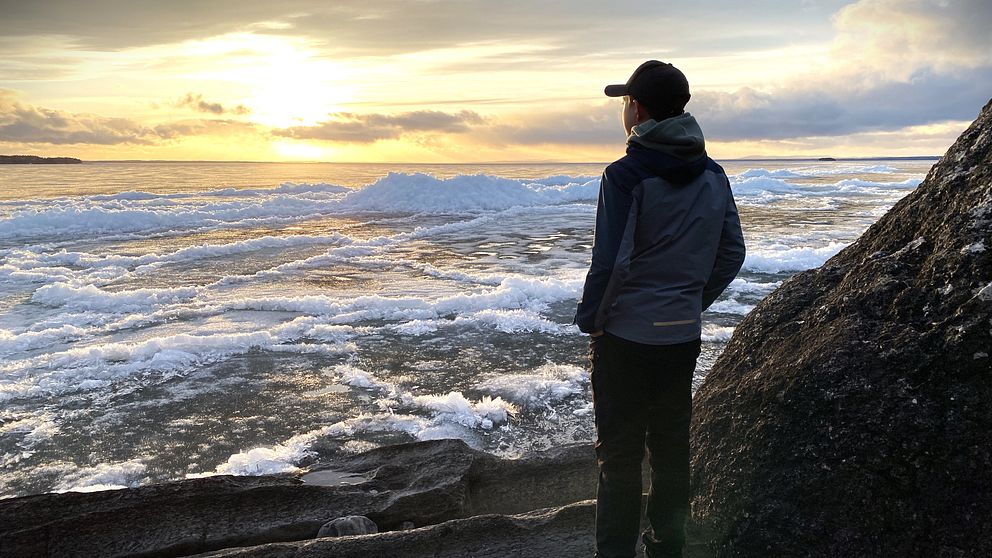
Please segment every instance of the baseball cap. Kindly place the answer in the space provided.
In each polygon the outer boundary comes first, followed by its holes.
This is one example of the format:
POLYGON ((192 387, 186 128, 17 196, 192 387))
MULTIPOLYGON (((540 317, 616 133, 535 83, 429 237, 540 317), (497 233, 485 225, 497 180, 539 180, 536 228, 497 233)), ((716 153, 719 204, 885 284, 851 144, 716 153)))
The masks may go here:
POLYGON ((633 73, 625 84, 608 85, 605 89, 605 94, 610 97, 631 96, 652 109, 675 108, 682 109, 690 97, 688 82, 684 74, 672 64, 655 60, 650 60, 641 64, 633 73))

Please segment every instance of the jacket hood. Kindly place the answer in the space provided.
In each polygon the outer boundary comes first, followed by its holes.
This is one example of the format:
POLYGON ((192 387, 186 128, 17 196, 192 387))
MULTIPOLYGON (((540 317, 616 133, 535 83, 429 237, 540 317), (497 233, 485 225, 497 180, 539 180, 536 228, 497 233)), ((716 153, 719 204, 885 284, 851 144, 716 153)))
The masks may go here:
POLYGON ((686 111, 679 115, 659 121, 655 120, 645 120, 631 129, 627 140, 627 144, 636 143, 656 151, 660 151, 687 161, 691 161, 703 156, 706 151, 706 142, 703 138, 703 132, 699 127, 695 117, 686 111))
POLYGON ((628 144, 638 144, 650 149, 663 152, 686 161, 691 161, 705 155, 705 141, 701 130, 693 115, 686 113, 660 121, 648 120, 633 127, 628 138, 628 144))
POLYGON ((704 171, 708 164, 702 132, 694 117, 688 113, 660 121, 648 120, 633 127, 628 138, 627 154, 656 174, 676 184, 689 182, 704 171))

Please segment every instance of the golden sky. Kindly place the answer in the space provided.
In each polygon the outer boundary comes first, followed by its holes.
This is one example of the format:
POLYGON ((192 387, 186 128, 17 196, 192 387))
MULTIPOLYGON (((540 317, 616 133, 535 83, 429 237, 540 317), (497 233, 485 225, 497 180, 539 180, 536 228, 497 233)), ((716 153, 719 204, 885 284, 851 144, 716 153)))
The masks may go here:
POLYGON ((903 0, 731 2, 485 2, 469 0, 217 2, 67 1, 28 2, 0 0, 0 153, 74 156, 86 159, 432 162, 603 162, 615 159, 624 148, 618 101, 602 96, 605 84, 623 82, 641 61, 654 58, 672 62, 688 75, 693 95, 687 109, 699 119, 712 157, 941 155, 992 94, 992 1, 903 0))

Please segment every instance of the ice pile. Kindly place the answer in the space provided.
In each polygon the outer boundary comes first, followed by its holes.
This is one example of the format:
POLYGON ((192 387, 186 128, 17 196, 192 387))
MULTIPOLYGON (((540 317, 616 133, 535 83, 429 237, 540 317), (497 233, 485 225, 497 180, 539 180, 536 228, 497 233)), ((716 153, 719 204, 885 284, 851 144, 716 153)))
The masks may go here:
POLYGON ((599 181, 581 177, 582 182, 570 182, 563 176, 528 182, 486 175, 466 175, 440 179, 424 174, 391 173, 376 182, 358 190, 327 184, 286 184, 274 189, 225 189, 194 193, 160 194, 137 192, 46 200, 42 203, 31 200, 11 203, 7 214, 0 218, 0 238, 55 238, 81 234, 86 235, 131 234, 141 232, 199 231, 236 227, 254 227, 301 221, 329 216, 373 212, 410 213, 457 213, 504 210, 513 207, 530 207, 594 201, 598 195, 599 181))
POLYGON ((424 174, 411 175, 391 173, 377 182, 350 194, 341 200, 341 207, 360 211, 450 213, 470 211, 499 210, 522 206, 554 205, 579 201, 595 200, 598 194, 599 180, 592 180, 581 183, 566 183, 559 177, 544 181, 529 183, 493 176, 479 175, 459 176, 447 179, 440 179, 424 174))

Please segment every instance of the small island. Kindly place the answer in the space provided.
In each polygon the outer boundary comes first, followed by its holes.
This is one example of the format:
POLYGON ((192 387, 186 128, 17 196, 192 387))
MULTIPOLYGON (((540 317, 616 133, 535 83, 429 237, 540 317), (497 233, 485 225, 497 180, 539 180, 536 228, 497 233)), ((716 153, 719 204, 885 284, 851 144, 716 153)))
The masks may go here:
POLYGON ((0 164, 79 164, 83 162, 79 159, 70 157, 44 157, 29 155, 0 155, 0 164))

